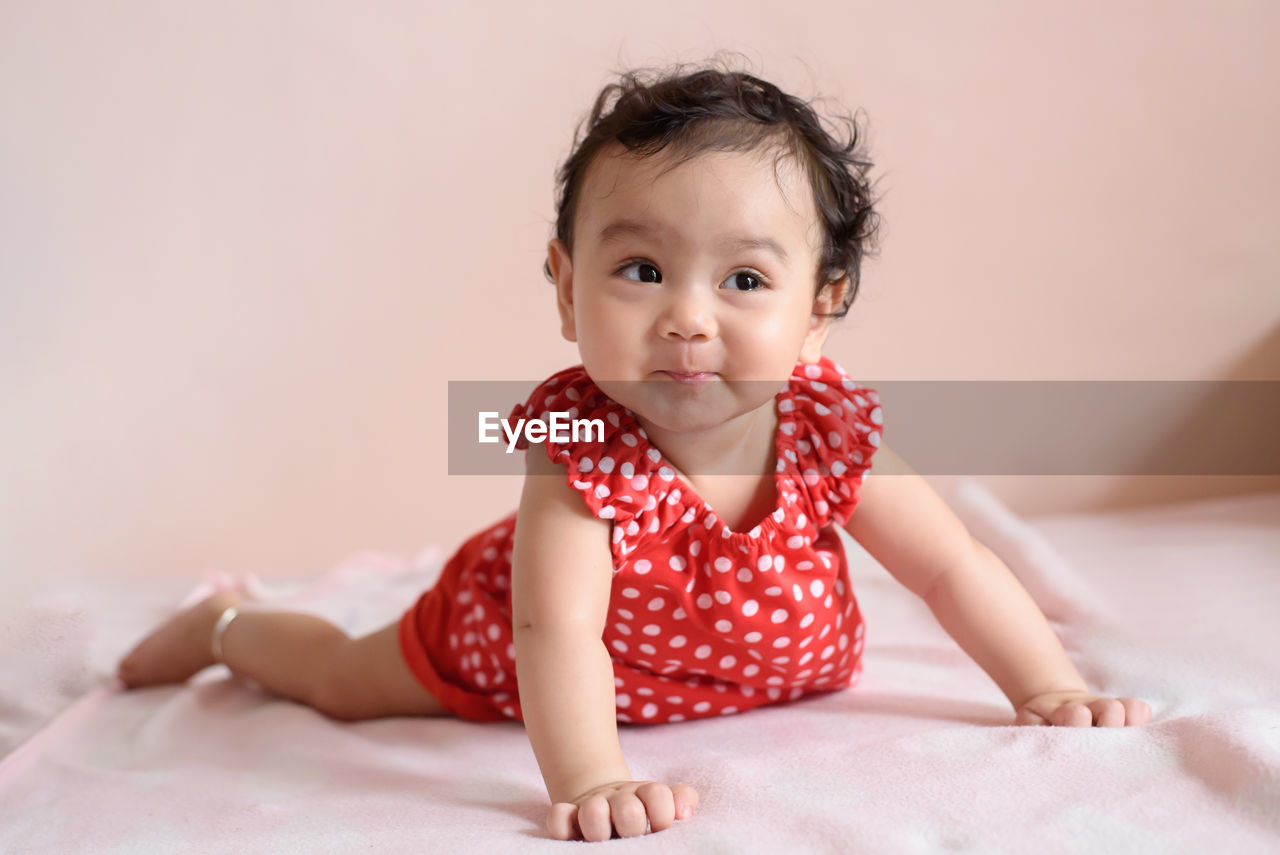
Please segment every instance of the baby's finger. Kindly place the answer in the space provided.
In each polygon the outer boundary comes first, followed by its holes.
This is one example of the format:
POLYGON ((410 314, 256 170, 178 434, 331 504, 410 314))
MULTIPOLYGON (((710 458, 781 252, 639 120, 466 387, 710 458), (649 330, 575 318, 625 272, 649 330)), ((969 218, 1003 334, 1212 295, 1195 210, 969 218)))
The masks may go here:
POLYGON ((1043 717, 1026 706, 1018 710, 1015 720, 1015 726, 1038 726, 1047 725, 1050 723, 1043 717))
POLYGON ((612 836, 613 827, 610 802, 602 795, 597 794, 589 797, 579 804, 577 814, 577 822, 583 840, 595 842, 609 840, 612 836))
POLYGON ((650 827, 653 832, 668 828, 675 820, 675 801, 670 787, 654 782, 646 782, 636 789, 636 795, 643 804, 648 817, 650 827))
POLYGON ((1125 725, 1125 712, 1123 706, 1116 698, 1099 698, 1088 704, 1088 708, 1092 713, 1097 727, 1119 727, 1125 725))
POLYGON ((1151 718, 1151 711, 1149 705, 1145 702, 1141 700, 1133 698, 1121 698, 1119 699, 1125 710, 1126 725, 1141 725, 1147 723, 1151 718))
POLYGON ((617 830, 619 837, 637 837, 646 834, 646 809, 644 804, 632 790, 621 790, 612 794, 609 799, 609 804, 612 814, 613 827, 617 830))
POLYGON ((1076 702, 1067 702, 1058 707, 1051 715, 1051 723, 1056 726, 1075 727, 1090 727, 1093 723, 1092 713, 1088 707, 1076 702))
POLYGON ((678 784, 671 787, 674 803, 676 819, 681 820, 691 817, 699 804, 699 796, 696 790, 687 785, 678 784))
POLYGON ((548 815, 546 824, 549 832, 553 838, 560 840, 572 840, 577 838, 579 834, 576 824, 576 815, 579 807, 575 804, 562 802, 553 805, 548 815))

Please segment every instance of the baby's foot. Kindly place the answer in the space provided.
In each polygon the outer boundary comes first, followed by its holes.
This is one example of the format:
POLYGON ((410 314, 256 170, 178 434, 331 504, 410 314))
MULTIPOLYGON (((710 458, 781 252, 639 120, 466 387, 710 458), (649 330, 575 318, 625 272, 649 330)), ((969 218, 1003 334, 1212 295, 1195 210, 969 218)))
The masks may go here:
POLYGON ((175 615, 139 642, 119 664, 117 676, 127 688, 131 688, 184 682, 201 670, 216 663, 212 652, 211 636, 218 619, 227 607, 240 604, 245 598, 240 590, 234 588, 218 591, 190 608, 175 615))

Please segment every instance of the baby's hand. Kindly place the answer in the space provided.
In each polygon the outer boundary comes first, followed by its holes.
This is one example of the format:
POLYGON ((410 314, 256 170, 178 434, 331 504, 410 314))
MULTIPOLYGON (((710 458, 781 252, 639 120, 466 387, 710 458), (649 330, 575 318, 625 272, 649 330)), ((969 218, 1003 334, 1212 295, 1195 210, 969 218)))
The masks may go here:
POLYGON ((610 839, 615 828, 619 837, 641 836, 648 831, 660 831, 670 826, 675 819, 688 819, 698 804, 698 793, 687 785, 668 786, 652 781, 617 781, 596 787, 578 796, 571 802, 561 802, 553 805, 547 819, 547 828, 555 839, 566 840, 602 841, 610 839))
POLYGON ((1095 726, 1114 727, 1145 724, 1151 717, 1150 708, 1144 701, 1132 698, 1110 698, 1093 696, 1085 692, 1057 692, 1041 694, 1028 699, 1017 710, 1015 725, 1041 725, 1083 727, 1095 726))

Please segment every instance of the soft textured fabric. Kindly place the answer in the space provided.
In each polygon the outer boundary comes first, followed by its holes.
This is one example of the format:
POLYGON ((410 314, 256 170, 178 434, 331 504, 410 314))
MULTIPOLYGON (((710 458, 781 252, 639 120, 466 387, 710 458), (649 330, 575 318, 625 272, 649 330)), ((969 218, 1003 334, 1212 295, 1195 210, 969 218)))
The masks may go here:
MULTIPOLYGON (((1274 605, 1280 598, 1280 491, 1139 509, 1020 520, 971 482, 947 497, 969 530, 1001 556, 1046 612, 1071 659, 1095 690, 1141 697, 1152 705, 1152 722, 1135 729, 1012 727, 1013 710, 993 683, 940 628, 928 609, 843 534, 852 579, 869 624, 862 679, 853 691, 821 693, 735 715, 654 727, 619 725, 620 745, 633 775, 695 786, 702 800, 693 818, 641 839, 609 842, 607 851, 763 855, 782 853, 1217 853, 1269 855, 1280 850, 1280 632, 1274 605)), ((314 855, 596 851, 551 839, 542 825, 550 803, 524 728, 512 721, 479 724, 453 718, 403 718, 342 724, 211 668, 188 685, 122 693, 110 678, 118 658, 173 609, 189 582, 104 577, 87 571, 81 580, 41 578, 24 597, 0 596, 0 755, 0 852, 33 855, 304 853, 314 855)), ((266 582, 270 605, 315 611, 357 635, 385 627, 438 575, 447 552, 428 549, 417 561, 367 552, 351 556, 299 591, 301 577, 266 582)), ((11 592, 17 572, 0 577, 0 587, 11 592)))
MULTIPOLYGON (((817 364, 798 363, 775 397, 775 508, 744 531, 733 531, 668 463, 629 410, 603 393, 579 364, 542 382, 509 417, 546 420, 553 411, 606 424, 604 441, 546 441, 533 450, 564 466, 568 481, 597 518, 611 521, 614 576, 603 641, 613 663, 618 721, 656 723, 732 714, 766 704, 850 686, 860 673, 865 630, 835 528, 843 525, 858 504, 858 489, 881 441, 883 419, 876 391, 857 383, 826 356, 817 364)), ((446 563, 440 582, 406 613, 400 627, 402 654, 423 685, 453 712, 473 720, 522 719, 516 683, 511 621, 511 559, 515 514, 470 538, 446 563)))

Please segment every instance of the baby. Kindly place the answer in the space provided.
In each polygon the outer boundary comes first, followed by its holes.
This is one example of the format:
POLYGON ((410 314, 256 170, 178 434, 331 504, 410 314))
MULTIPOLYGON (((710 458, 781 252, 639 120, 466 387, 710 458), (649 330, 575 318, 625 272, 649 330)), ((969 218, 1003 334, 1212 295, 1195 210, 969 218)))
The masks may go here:
POLYGON ((879 397, 820 352, 832 321, 849 311, 876 222, 855 126, 847 143, 833 138, 808 104, 751 75, 708 66, 652 78, 631 72, 599 93, 584 136, 560 171, 557 222, 544 270, 554 285, 563 337, 577 343, 582 363, 550 377, 513 411, 511 422, 560 413, 602 424, 605 436, 551 436, 526 453, 526 478, 518 511, 469 539, 445 564, 440 579, 398 621, 358 640, 317 617, 249 607, 244 590, 223 590, 156 629, 120 662, 119 677, 128 688, 183 681, 213 663, 343 722, 386 716, 456 715, 476 721, 514 719, 524 723, 552 803, 546 826, 555 838, 597 841, 661 830, 693 814, 699 795, 687 785, 634 779, 620 750, 617 723, 666 723, 734 713, 853 685, 861 672, 864 629, 836 528, 841 526, 901 583, 926 602, 943 627, 994 680, 1014 708, 1016 724, 1122 726, 1146 723, 1151 710, 1142 700, 1092 695, 1031 598, 992 552, 974 540, 927 483, 885 445, 879 397))

